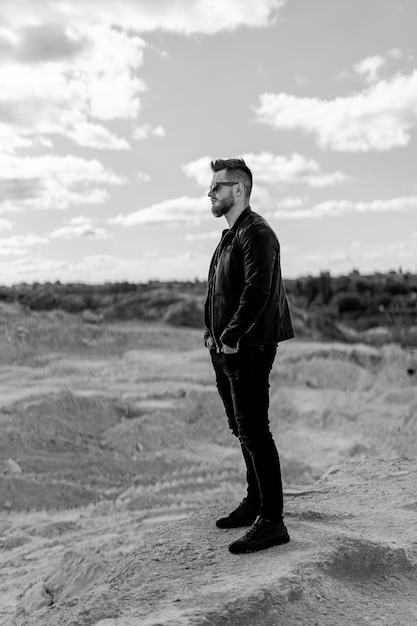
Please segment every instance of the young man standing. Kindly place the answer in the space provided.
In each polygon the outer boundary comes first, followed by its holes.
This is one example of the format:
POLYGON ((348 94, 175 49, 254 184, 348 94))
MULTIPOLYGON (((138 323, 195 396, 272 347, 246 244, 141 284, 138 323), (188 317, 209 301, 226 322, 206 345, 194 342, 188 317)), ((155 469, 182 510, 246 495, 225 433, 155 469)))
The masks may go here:
POLYGON ((231 431, 239 439, 247 471, 247 495, 234 511, 215 522, 219 528, 251 527, 242 537, 230 544, 229 550, 234 553, 249 552, 288 542, 289 536, 283 521, 283 492, 279 457, 269 426, 269 375, 275 358, 278 342, 294 337, 286 294, 281 274, 279 242, 274 232, 265 220, 251 209, 249 203, 252 186, 252 173, 242 159, 219 159, 211 163, 213 178, 208 194, 212 204, 212 212, 215 217, 225 216, 229 227, 223 233, 210 264, 205 312, 205 344, 210 351, 219 394, 223 402, 231 431))

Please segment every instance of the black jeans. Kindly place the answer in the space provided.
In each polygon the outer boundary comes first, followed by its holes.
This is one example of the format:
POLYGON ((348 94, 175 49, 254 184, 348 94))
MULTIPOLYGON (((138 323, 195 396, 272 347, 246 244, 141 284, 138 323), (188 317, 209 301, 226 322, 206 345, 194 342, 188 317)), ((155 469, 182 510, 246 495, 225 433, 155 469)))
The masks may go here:
POLYGON ((278 452, 269 427, 268 411, 269 407, 269 376, 275 357, 277 349, 275 345, 242 347, 237 353, 227 354, 211 351, 212 363, 215 371, 217 388, 224 405, 230 428, 235 436, 239 438, 247 471, 247 493, 246 500, 248 504, 258 509, 262 516, 273 521, 278 521, 282 518, 283 504, 282 479, 278 452))

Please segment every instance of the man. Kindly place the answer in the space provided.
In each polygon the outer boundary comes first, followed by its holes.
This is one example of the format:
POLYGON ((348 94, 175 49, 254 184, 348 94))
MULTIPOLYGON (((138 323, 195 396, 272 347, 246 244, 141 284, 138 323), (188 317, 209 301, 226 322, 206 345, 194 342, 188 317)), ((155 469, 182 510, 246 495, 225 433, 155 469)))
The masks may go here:
POLYGON ((252 211, 249 202, 252 186, 252 173, 241 158, 211 161, 213 176, 209 194, 212 205, 212 212, 215 217, 225 216, 229 228, 223 231, 221 240, 214 253, 209 270, 207 296, 205 307, 205 345, 209 348, 219 394, 223 402, 231 431, 239 439, 246 467, 247 495, 235 510, 215 522, 219 528, 251 527, 242 537, 230 544, 229 549, 232 553, 249 552, 288 542, 289 536, 283 521, 283 496, 279 456, 269 428, 269 375, 275 358, 278 342, 294 337, 285 289, 281 276, 279 243, 275 234, 264 218, 252 211))

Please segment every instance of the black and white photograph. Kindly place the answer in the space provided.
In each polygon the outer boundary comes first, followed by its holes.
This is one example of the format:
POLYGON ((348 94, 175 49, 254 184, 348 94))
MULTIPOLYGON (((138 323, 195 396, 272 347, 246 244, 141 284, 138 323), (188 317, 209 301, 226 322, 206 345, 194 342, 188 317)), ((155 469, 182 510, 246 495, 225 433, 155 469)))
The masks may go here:
POLYGON ((408 0, 0 0, 0 626, 412 626, 417 624, 417 2, 408 0))

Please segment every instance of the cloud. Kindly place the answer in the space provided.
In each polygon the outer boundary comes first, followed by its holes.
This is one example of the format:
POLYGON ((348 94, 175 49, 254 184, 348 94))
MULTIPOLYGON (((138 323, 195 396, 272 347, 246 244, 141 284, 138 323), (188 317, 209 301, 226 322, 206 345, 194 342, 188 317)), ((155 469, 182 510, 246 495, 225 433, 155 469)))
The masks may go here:
MULTIPOLYGON (((140 108, 139 94, 147 88, 137 75, 138 70, 143 63, 143 50, 145 43, 138 36, 106 26, 84 24, 76 27, 66 26, 64 41, 72 41, 72 52, 70 56, 62 51, 48 49, 52 58, 46 62, 47 54, 40 35, 32 44, 32 48, 38 46, 40 50, 32 50, 31 55, 40 62, 34 64, 21 61, 23 43, 15 43, 16 54, 13 60, 5 60, 1 66, 0 81, 0 109, 2 122, 0 126, 0 147, 12 153, 19 144, 15 138, 32 146, 37 137, 57 134, 68 138, 81 146, 102 149, 124 150, 129 148, 128 142, 123 138, 115 136, 103 123, 113 120, 136 118, 140 108)), ((58 43, 63 27, 57 27, 56 37, 52 39, 58 43)))
POLYGON ((275 155, 267 152, 263 152, 259 154, 248 153, 243 155, 245 161, 252 171, 254 176, 254 180, 258 183, 276 184, 283 183, 304 183, 312 187, 320 187, 331 186, 341 182, 348 180, 348 176, 340 172, 336 172, 329 174, 322 174, 318 163, 297 153, 293 153, 290 157, 275 155))
POLYGON ((156 137, 164 137, 166 134, 165 129, 160 125, 153 128, 148 124, 146 124, 141 126, 134 129, 132 136, 133 140, 140 140, 145 139, 151 136, 156 137))
POLYGON ((361 267, 361 273, 387 272, 402 267, 404 271, 413 271, 417 250, 417 242, 412 240, 406 241, 395 241, 385 244, 357 241, 348 243, 340 249, 330 248, 323 251, 302 255, 299 250, 285 256, 285 269, 289 275, 294 276, 317 274, 323 271, 330 271, 334 274, 341 274, 349 272, 354 268, 361 267))
MULTIPOLYGON (((144 61, 145 42, 138 34, 159 30, 188 35, 196 33, 212 34, 244 27, 264 27, 275 21, 279 9, 285 4, 285 0, 231 0, 227 4, 220 0, 189 0, 185 3, 166 0, 121 0, 56 2, 37 0, 36 5, 30 0, 0 3, 0 150, 12 154, 20 148, 36 147, 41 140, 45 144, 52 135, 60 135, 83 147, 114 150, 127 150, 131 147, 126 139, 115 134, 108 126, 108 121, 136 119, 141 108, 141 94, 147 89, 144 81, 139 78, 138 72, 144 61)), ((160 125, 152 129, 146 124, 138 127, 134 133, 135 140, 150 135, 158 137, 165 137, 165 129, 160 125)))
POLYGON ((207 270, 210 259, 209 255, 200 255, 199 253, 186 251, 182 253, 165 256, 155 252, 143 254, 140 258, 130 259, 121 258, 114 255, 92 255, 82 258, 79 262, 72 264, 71 271, 72 275, 88 276, 89 282, 122 281, 127 280, 135 283, 152 279, 165 280, 190 280, 190 267, 194 276, 207 277, 207 270))
POLYGON ((135 283, 154 279, 165 280, 190 280, 190 276, 202 279, 206 278, 211 255, 188 251, 183 253, 164 256, 158 253, 146 254, 140 259, 128 259, 113 255, 90 255, 79 258, 75 261, 45 257, 34 252, 11 259, 0 259, 0 270, 2 277, 2 284, 7 285, 23 282, 41 282, 50 281, 96 283, 130 281, 135 283))
POLYGON ((342 200, 336 201, 329 201, 318 204, 313 207, 313 211, 317 217, 332 216, 339 216, 352 213, 381 212, 402 212, 417 207, 417 196, 410 196, 406 197, 401 197, 385 200, 376 200, 365 202, 360 202, 342 200))
POLYGON ((270 195, 269 201, 261 204, 266 207, 263 213, 267 219, 274 217, 292 219, 296 219, 296 216, 303 215, 306 209, 300 209, 308 202, 308 196, 300 197, 288 197, 277 200, 270 195))
POLYGON ((202 156, 197 159, 186 164, 182 165, 182 170, 187 177, 192 178, 196 181, 197 185, 208 190, 210 185, 211 179, 213 175, 210 167, 210 163, 213 158, 209 156, 202 156))
POLYGON ((109 235, 104 229, 95 227, 94 223, 92 219, 84 216, 82 216, 71 219, 67 225, 53 231, 48 236, 53 239, 74 239, 79 238, 102 239, 108 239, 109 235))
POLYGON ((302 206, 307 201, 307 197, 290 197, 286 198, 280 199, 278 203, 280 207, 288 209, 289 208, 293 208, 302 206))
POLYGON ((417 196, 409 196, 407 197, 401 197, 384 200, 377 200, 365 202, 361 201, 350 201, 344 200, 328 201, 317 204, 309 209, 299 209, 296 207, 288 211, 286 206, 281 207, 278 201, 279 208, 268 215, 282 219, 316 219, 328 217, 338 217, 349 214, 354 214, 390 212, 400 212, 410 210, 417 207, 417 196))
POLYGON ((138 182, 147 183, 151 180, 151 176, 147 173, 139 171, 138 173, 137 171, 136 177, 135 177, 138 182))
POLYGON ((167 223, 165 224, 197 224, 209 217, 212 217, 209 200, 205 197, 193 198, 185 196, 178 198, 167 200, 126 215, 120 214, 114 218, 108 219, 108 223, 124 226, 167 223))
POLYGON ((186 35, 199 33, 209 35, 224 31, 232 31, 242 27, 258 28, 267 26, 276 20, 278 10, 285 4, 285 0, 229 0, 225 2, 221 0, 188 0, 184 2, 173 2, 169 0, 108 0, 90 0, 86 2, 79 0, 63 3, 38 0, 35 6, 32 0, 16 0, 12 3, 2 3, 0 10, 0 23, 16 26, 28 26, 34 23, 54 23, 88 21, 92 23, 116 24, 121 27, 143 33, 159 30, 186 35))
POLYGON ((0 232, 3 231, 8 231, 12 230, 13 226, 13 224, 11 221, 4 219, 0 219, 0 232))
POLYGON ((28 255, 26 249, 13 260, 0 261, 0 270, 2 277, 2 284, 8 285, 15 284, 22 282, 39 282, 61 280, 64 275, 68 275, 71 264, 66 260, 48 259, 32 252, 28 255))
MULTIPOLYGON (((254 175, 254 181, 255 185, 264 184, 274 185, 281 184, 303 183, 313 187, 322 187, 331 186, 349 180, 348 176, 340 172, 335 172, 328 174, 321 173, 319 164, 315 161, 307 158, 295 152, 289 157, 277 155, 267 152, 262 152, 258 154, 250 153, 243 154, 242 157, 254 175)), ((204 156, 182 166, 183 172, 189 177, 194 178, 198 185, 208 189, 212 175, 210 167, 210 157, 204 156)))
POLYGON ((124 150, 129 148, 129 144, 125 139, 117 137, 103 126, 80 120, 72 129, 68 129, 66 133, 67 137, 71 139, 80 146, 101 149, 124 150))
POLYGON ((268 211, 266 215, 269 218, 277 218, 281 220, 287 219, 289 220, 312 219, 319 217, 313 211, 308 209, 296 210, 290 210, 286 208, 281 208, 281 207, 276 210, 272 211, 268 211))
POLYGON ((185 240, 186 242, 201 241, 219 241, 221 236, 221 230, 216 231, 197 233, 190 233, 186 235, 185 240))
POLYGON ((158 255, 152 262, 152 269, 154 273, 154 277, 161 277, 162 280, 189 280, 195 278, 206 280, 212 251, 206 254, 199 251, 188 251, 178 254, 163 256, 158 255))
POLYGON ((75 32, 60 24, 31 24, 22 28, 11 31, 5 28, 0 29, 0 57, 8 59, 13 58, 17 61, 30 64, 35 64, 53 60, 55 61, 73 57, 80 53, 87 44, 87 38, 77 36, 75 32))
POLYGON ((378 74, 380 69, 384 66, 386 62, 384 58, 378 55, 373 55, 375 56, 370 56, 363 59, 354 65, 354 69, 356 73, 363 77, 366 82, 371 83, 375 82, 378 78, 378 74))
MULTIPOLYGON (((124 150, 130 148, 126 139, 114 135, 104 124, 110 120, 136 118, 141 107, 140 94, 146 90, 146 85, 138 76, 138 70, 143 64, 143 49, 147 46, 138 34, 160 30, 189 35, 195 33, 212 34, 244 27, 264 27, 273 21, 286 0, 230 0, 227 4, 220 0, 192 0, 185 3, 144 0, 139 3, 133 0, 116 0, 62 3, 52 3, 46 0, 38 0, 35 5, 28 0, 16 0, 12 3, 6 2, 0 6, 0 57, 3 61, 0 76, 0 148, 14 151, 24 140, 28 146, 39 135, 60 134, 81 146, 101 149, 124 150)), ((164 127, 158 126, 151 131, 154 136, 164 136, 164 127)), ((135 138, 142 138, 143 126, 135 132, 135 138)))
POLYGON ((69 156, 61 157, 57 156, 19 157, 8 155, 0 155, 0 214, 9 211, 20 211, 30 209, 66 209, 72 206, 87 204, 100 204, 106 201, 108 196, 107 191, 98 185, 119 185, 123 183, 123 179, 105 168, 98 160, 87 160, 79 157, 69 156))
POLYGON ((399 60, 403 59, 405 55, 404 54, 403 50, 402 50, 398 48, 392 48, 388 53, 388 57, 393 58, 391 59, 399 60))
POLYGON ((308 267, 314 267, 322 269, 324 268, 333 268, 345 265, 352 266, 353 260, 349 251, 344 252, 329 250, 325 254, 321 253, 317 253, 305 255, 303 260, 305 265, 308 267))
POLYGON ((404 146, 409 143, 411 130, 417 125, 417 110, 415 104, 417 97, 417 70, 408 75, 397 75, 389 80, 382 80, 372 85, 362 92, 332 100, 321 100, 317 98, 301 98, 284 93, 277 94, 267 93, 260 96, 259 103, 255 111, 259 121, 270 125, 278 129, 300 129, 308 134, 312 134, 321 148, 348 152, 385 151, 395 147, 404 146))
POLYGON ((26 254, 29 248, 36 246, 48 244, 48 239, 44 237, 41 237, 35 234, 26 234, 24 235, 17 235, 6 238, 0 238, 0 256, 20 256, 26 254))

